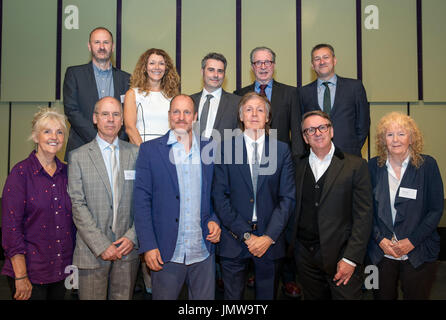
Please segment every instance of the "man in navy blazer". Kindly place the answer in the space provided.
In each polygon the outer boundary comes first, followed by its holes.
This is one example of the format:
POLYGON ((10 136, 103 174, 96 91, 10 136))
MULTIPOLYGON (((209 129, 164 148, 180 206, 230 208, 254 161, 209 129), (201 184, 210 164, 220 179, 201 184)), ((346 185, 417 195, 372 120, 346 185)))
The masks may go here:
MULTIPOLYGON (((65 74, 63 89, 64 112, 70 123, 70 129, 65 156, 67 161, 69 152, 91 141, 96 137, 97 131, 92 121, 94 106, 97 101, 106 96, 114 96, 117 100, 122 102, 120 96, 125 94, 129 87, 130 75, 112 66, 111 59, 114 48, 113 38, 111 32, 107 29, 103 27, 99 27, 91 31, 88 46, 92 56, 92 61, 86 64, 68 67, 65 74)), ((119 138, 128 141, 128 139, 123 126, 120 131, 119 138)))
POLYGON ((318 44, 312 50, 312 67, 318 77, 314 82, 304 86, 299 89, 299 97, 302 110, 302 114, 314 110, 321 110, 325 112, 330 116, 335 134, 333 138, 334 144, 344 152, 361 156, 361 150, 365 142, 368 135, 370 124, 370 112, 365 90, 360 80, 345 78, 336 75, 334 69, 337 61, 335 56, 333 47, 328 44, 318 44))
POLYGON ((221 240, 219 246, 219 252, 225 291, 224 298, 230 300, 242 300, 246 281, 248 264, 251 259, 254 265, 256 281, 255 280, 256 299, 273 299, 277 292, 279 259, 285 257, 285 240, 284 231, 295 202, 295 188, 293 178, 294 173, 290 150, 287 144, 279 141, 266 134, 265 127, 270 118, 270 104, 266 98, 254 92, 250 92, 244 96, 240 102, 239 115, 244 133, 223 142, 221 149, 223 162, 214 164, 213 199, 215 210, 222 224, 221 240))
POLYGON ((185 281, 189 290, 189 299, 198 299, 203 300, 214 299, 215 291, 215 273, 214 244, 219 241, 221 231, 218 220, 211 207, 211 191, 213 171, 213 165, 209 158, 201 158, 200 151, 206 142, 200 143, 193 133, 192 124, 197 118, 192 99, 185 95, 178 95, 171 100, 169 113, 170 131, 162 137, 141 144, 136 166, 136 174, 134 188, 134 200, 135 224, 139 245, 139 253, 143 253, 146 264, 152 271, 152 299, 177 299, 185 281))

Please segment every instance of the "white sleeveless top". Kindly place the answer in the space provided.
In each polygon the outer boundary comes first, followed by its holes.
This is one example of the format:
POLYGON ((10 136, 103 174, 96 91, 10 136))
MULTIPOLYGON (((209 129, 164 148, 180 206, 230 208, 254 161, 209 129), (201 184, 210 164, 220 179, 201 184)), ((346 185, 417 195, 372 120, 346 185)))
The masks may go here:
POLYGON ((141 91, 137 88, 133 88, 135 93, 137 113, 136 127, 140 134, 143 142, 163 136, 169 129, 168 112, 171 99, 167 99, 161 92, 150 92, 147 96, 144 91, 141 91))

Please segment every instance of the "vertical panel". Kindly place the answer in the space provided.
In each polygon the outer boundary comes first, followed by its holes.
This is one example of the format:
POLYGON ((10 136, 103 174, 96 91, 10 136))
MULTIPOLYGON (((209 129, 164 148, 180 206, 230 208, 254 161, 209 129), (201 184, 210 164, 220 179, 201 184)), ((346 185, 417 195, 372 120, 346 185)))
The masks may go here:
POLYGON ((25 0, 3 0, 2 68, 1 99, 5 101, 49 101, 54 100, 55 92, 56 52, 57 8, 57 2, 52 0, 29 1, 25 0))
MULTIPOLYGON (((64 144, 61 150, 57 153, 57 158, 58 156, 59 160, 64 161, 64 159, 66 147, 70 125, 68 121, 66 121, 67 130, 67 134, 65 138, 64 144)), ((62 102, 63 101, 57 101, 51 104, 51 108, 55 109, 63 114, 64 112, 64 106, 62 102)))
POLYGON ((433 102, 446 101, 446 61, 444 58, 446 50, 445 31, 446 33, 446 20, 444 17, 446 10, 446 1, 442 0, 422 0, 422 22, 423 54, 423 72, 424 94, 424 101, 429 101, 433 102))
POLYGON ((370 115, 371 119, 370 132, 370 158, 377 156, 375 144, 376 142, 376 128, 378 123, 382 117, 388 113, 395 111, 405 113, 407 113, 407 104, 389 103, 370 103, 370 115))
POLYGON ((201 60, 207 53, 212 52, 222 53, 226 58, 228 62, 226 73, 226 78, 223 84, 223 88, 231 93, 235 89, 236 83, 236 1, 204 0, 190 0, 182 2, 182 70, 182 91, 192 94, 202 89, 201 64, 201 60))
POLYGON ((326 0, 302 0, 302 84, 304 85, 316 79, 316 75, 311 67, 311 49, 316 45, 320 43, 327 43, 332 45, 335 50, 335 54, 337 58, 336 73, 344 77, 357 78, 356 60, 356 13, 355 0, 340 0, 336 1, 326 0))
POLYGON ((28 139, 31 134, 31 124, 34 114, 38 111, 38 107, 43 106, 47 106, 47 104, 27 103, 12 103, 11 122, 11 130, 10 169, 18 162, 26 158, 34 148, 34 142, 28 139))
POLYGON ((363 24, 362 28, 363 36, 363 81, 367 91, 369 101, 393 102, 400 101, 418 101, 417 70, 417 39, 416 0, 362 0, 363 14, 363 24), (371 14, 364 14, 370 4, 377 7, 379 11, 379 29, 366 29, 364 22, 371 14))
POLYGON ((297 77, 296 76, 296 0, 271 1, 267 0, 242 0, 242 87, 251 84, 255 79, 251 69, 249 53, 252 49, 259 46, 266 46, 271 48, 276 54, 275 79, 280 82, 295 86, 297 77))
POLYGON ((423 153, 433 156, 437 161, 442 177, 444 184, 446 184, 446 132, 444 124, 446 117, 446 104, 425 104, 421 102, 412 104, 411 105, 411 116, 416 122, 424 136, 424 149, 423 153))
POLYGON ((175 36, 176 18, 175 14, 176 6, 176 0, 170 0, 160 1, 154 0, 123 0, 122 25, 122 69, 130 73, 132 73, 139 57, 145 51, 150 48, 159 48, 165 50, 175 62, 175 36))
POLYGON ((0 103, 0 151, 1 149, 0 156, 0 192, 2 192, 4 185, 6 179, 8 174, 8 154, 9 132, 9 103, 0 103))
MULTIPOLYGON (((87 46, 91 30, 100 26, 105 27, 111 31, 114 37, 116 43, 116 0, 97 0, 93 1, 87 0, 63 0, 63 7, 62 34, 62 45, 61 78, 63 82, 66 69, 69 66, 87 63, 92 59, 87 46), (79 29, 67 29, 66 21, 69 27, 70 20, 72 13, 67 6, 74 6, 78 9, 79 29)), ((62 82, 61 88, 64 87, 62 82)))

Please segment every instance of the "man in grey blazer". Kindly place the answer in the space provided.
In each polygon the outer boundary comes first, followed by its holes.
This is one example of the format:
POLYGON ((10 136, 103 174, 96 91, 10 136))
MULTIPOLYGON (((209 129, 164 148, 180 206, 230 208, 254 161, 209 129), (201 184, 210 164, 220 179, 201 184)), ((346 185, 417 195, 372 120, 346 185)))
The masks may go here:
POLYGON ((93 115, 93 123, 97 125, 98 132, 95 139, 69 154, 69 174, 68 190, 72 203, 73 219, 77 228, 76 243, 73 259, 73 264, 79 268, 79 296, 80 300, 131 299, 139 263, 136 247, 137 241, 131 204, 135 174, 135 163, 138 151, 137 147, 119 139, 118 134, 123 122, 123 116, 121 103, 113 97, 104 97, 96 103, 93 115))
MULTIPOLYGON (((65 160, 67 160, 69 152, 91 141, 95 138, 97 132, 95 127, 92 122, 93 109, 96 102, 100 99, 106 96, 113 96, 119 100, 121 96, 128 90, 130 75, 112 66, 111 59, 114 49, 113 37, 110 31, 103 27, 98 27, 91 31, 88 44, 88 48, 92 56, 92 60, 87 64, 68 67, 65 74, 63 90, 64 111, 71 125, 65 155, 65 160)), ((119 135, 121 139, 127 140, 127 136, 125 130, 121 130, 119 135)))
POLYGON ((234 129, 238 128, 238 103, 242 97, 229 93, 222 89, 222 85, 224 81, 227 64, 227 60, 222 54, 213 52, 206 55, 201 62, 201 70, 203 78, 204 87, 202 91, 191 95, 194 102, 195 112, 198 112, 198 120, 200 123, 200 134, 207 139, 211 137, 216 138, 216 133, 212 134, 213 129, 217 131, 222 140, 224 137, 224 129, 234 129))

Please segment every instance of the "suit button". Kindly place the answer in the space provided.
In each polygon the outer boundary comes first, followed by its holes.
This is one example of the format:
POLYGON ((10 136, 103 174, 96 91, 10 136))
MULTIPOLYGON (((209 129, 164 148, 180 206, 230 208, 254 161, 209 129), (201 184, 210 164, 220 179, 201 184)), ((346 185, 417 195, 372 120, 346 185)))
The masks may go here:
POLYGON ((179 199, 179 196, 177 194, 176 199, 179 199))
POLYGON ((319 205, 318 201, 317 203, 316 201, 315 206, 318 207, 319 205))
POLYGON ((250 202, 253 203, 254 201, 253 197, 252 199, 251 197, 250 202))
POLYGON ((178 224, 178 218, 177 218, 175 220, 178 224))

